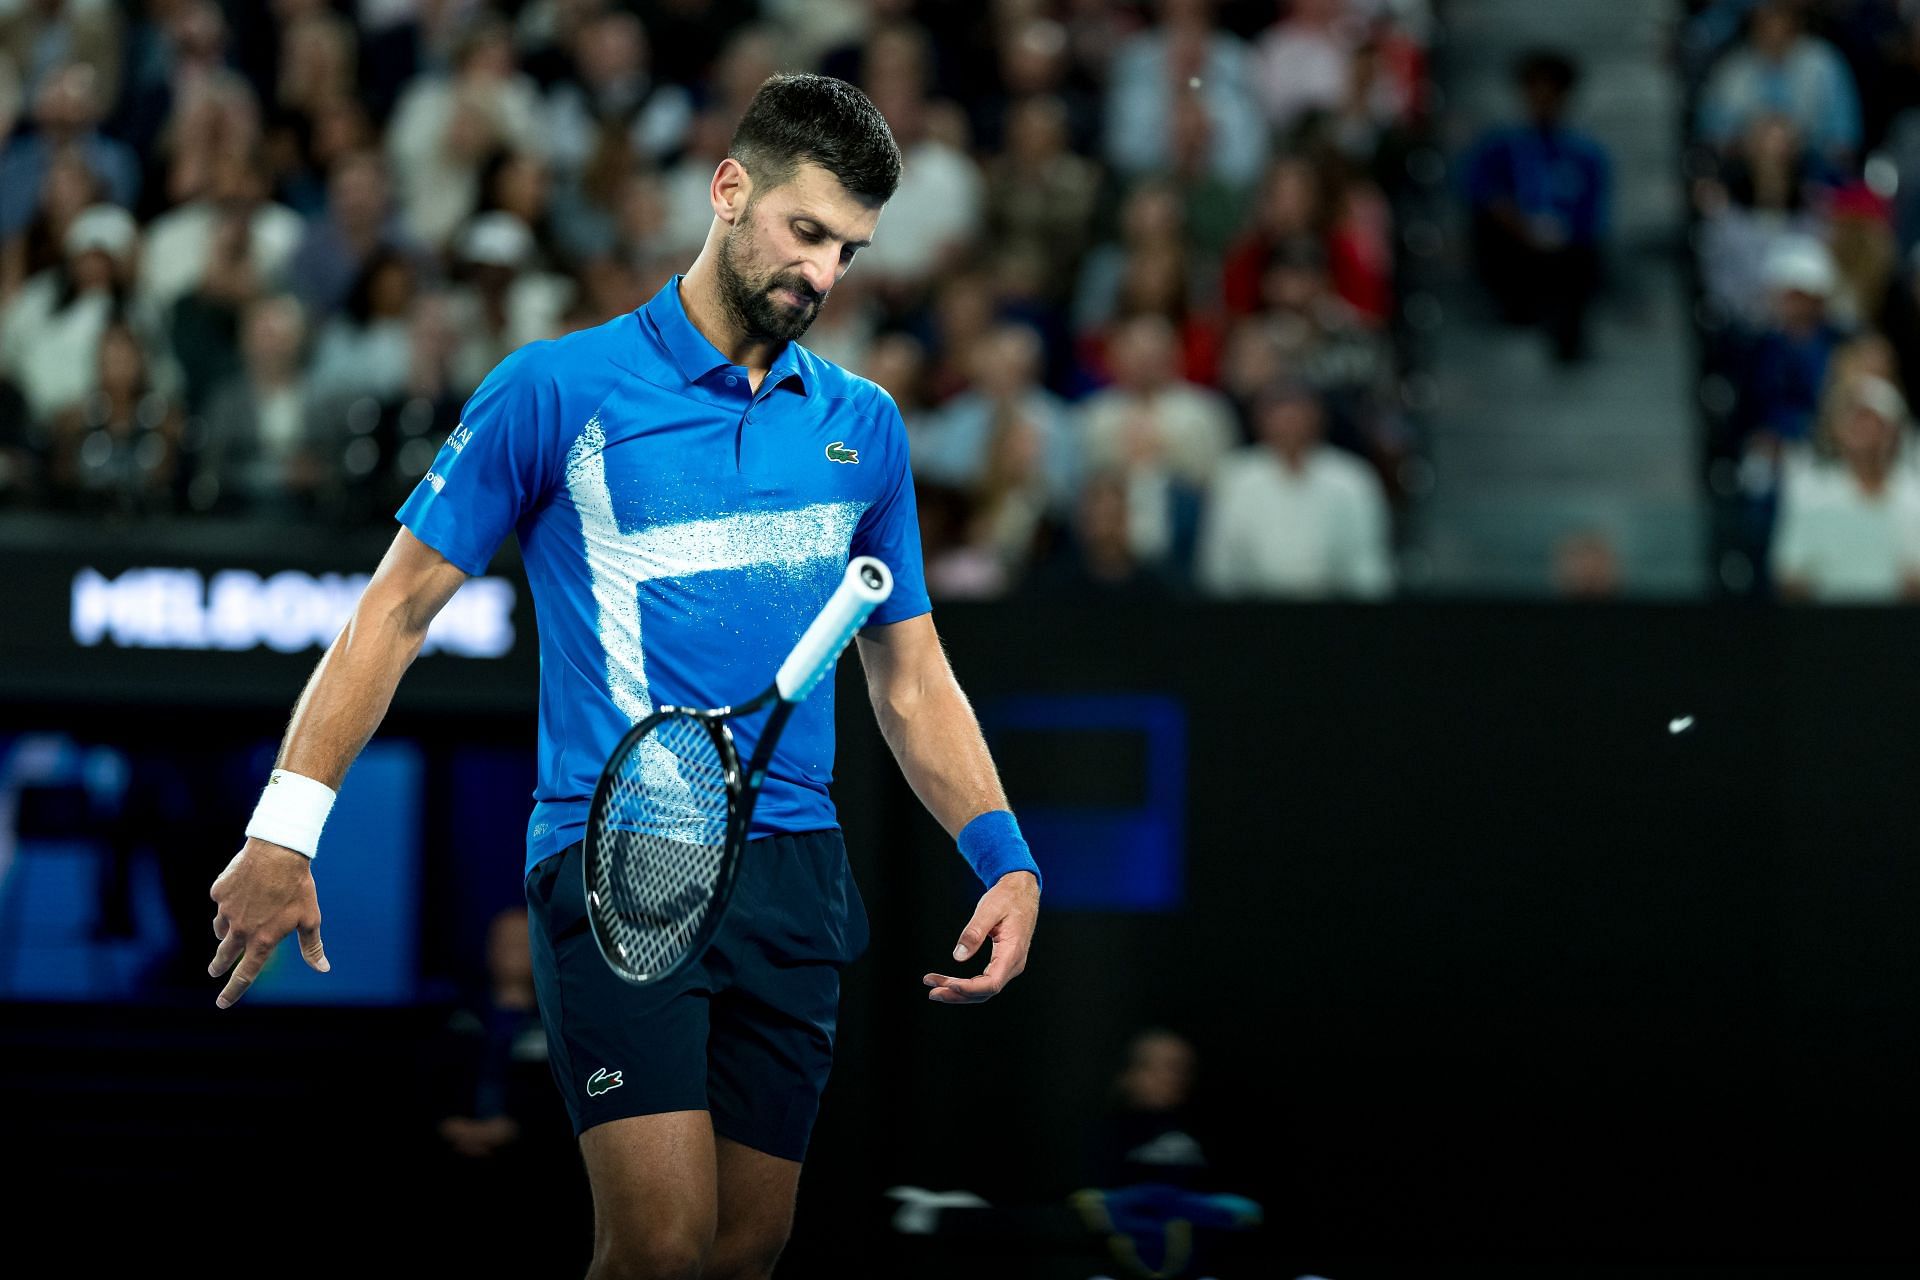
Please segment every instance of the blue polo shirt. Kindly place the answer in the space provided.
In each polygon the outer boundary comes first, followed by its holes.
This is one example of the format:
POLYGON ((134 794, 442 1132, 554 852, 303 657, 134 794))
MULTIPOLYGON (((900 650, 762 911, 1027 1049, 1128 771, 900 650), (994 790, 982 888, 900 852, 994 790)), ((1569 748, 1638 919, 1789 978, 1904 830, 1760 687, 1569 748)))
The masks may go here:
MULTIPOLYGON (((761 692, 856 555, 878 556, 894 573, 894 592, 868 623, 881 626, 928 612, 905 429, 887 392, 789 342, 754 393, 745 368, 732 364, 687 320, 676 277, 642 308, 594 328, 524 347, 500 363, 467 403, 462 420, 397 516, 412 533, 469 574, 482 573, 505 534, 517 532, 537 613, 541 662, 537 788, 527 835, 527 869, 581 837, 597 776, 625 731, 659 705, 722 706, 761 692)), ((755 836, 837 827, 829 792, 834 751, 833 682, 827 679, 795 710, 775 750, 753 820, 755 836)), ((733 726, 743 758, 752 751, 763 716, 733 726)))

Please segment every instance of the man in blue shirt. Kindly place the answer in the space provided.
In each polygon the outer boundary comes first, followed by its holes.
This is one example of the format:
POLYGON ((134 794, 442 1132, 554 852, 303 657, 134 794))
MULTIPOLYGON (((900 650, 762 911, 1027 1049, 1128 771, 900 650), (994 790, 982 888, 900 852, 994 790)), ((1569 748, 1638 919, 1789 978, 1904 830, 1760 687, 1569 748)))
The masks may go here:
MULTIPOLYGON (((858 639, 882 731, 915 790, 988 886, 953 955, 965 961, 991 940, 991 958, 980 976, 925 975, 930 1000, 960 1005, 990 998, 1024 968, 1040 886, 972 714, 947 665, 928 614, 903 422, 888 394, 797 346, 832 287, 871 238, 900 173, 900 156, 884 120, 862 94, 839 80, 807 75, 770 78, 749 107, 709 187, 714 219, 700 257, 634 314, 514 353, 490 374, 399 518, 405 526, 303 695, 243 849, 215 884, 216 976, 239 962, 219 1004, 238 1000, 279 938, 297 929, 308 964, 325 971, 310 860, 333 791, 379 720, 436 611, 512 530, 519 538, 540 623, 541 673, 538 786, 527 836, 527 883, 535 973, 555 1077, 578 1131, 596 1208, 594 1276, 765 1278, 787 1238, 799 1169, 830 1063, 840 968, 864 950, 868 929, 827 794, 834 748, 831 681, 795 711, 773 757, 725 927, 683 980, 636 989, 602 962, 587 930, 578 844, 597 774, 625 730, 659 704, 723 705, 763 686, 857 554, 886 560, 896 587, 858 639)), ((750 752, 754 724, 736 728, 750 752)))
POLYGON ((1583 358, 1586 351, 1586 315, 1599 282, 1601 240, 1605 232, 1610 182, 1607 154, 1596 140, 1564 123, 1565 112, 1578 78, 1574 63, 1556 52, 1537 51, 1520 60, 1516 76, 1529 118, 1525 124, 1491 130, 1466 159, 1466 193, 1472 209, 1475 257, 1479 273, 1509 323, 1540 324, 1552 339, 1556 356, 1566 362, 1583 358))

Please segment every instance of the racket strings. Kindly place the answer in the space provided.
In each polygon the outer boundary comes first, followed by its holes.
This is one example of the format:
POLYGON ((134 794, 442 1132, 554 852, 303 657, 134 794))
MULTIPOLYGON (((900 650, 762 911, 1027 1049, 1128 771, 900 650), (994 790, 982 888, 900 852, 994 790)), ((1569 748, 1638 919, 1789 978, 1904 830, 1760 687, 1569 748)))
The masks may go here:
POLYGON ((688 951, 704 923, 724 861, 729 805, 726 766, 706 724, 690 716, 669 716, 635 742, 611 773, 593 863, 594 911, 604 944, 610 944, 621 964, 639 976, 671 968, 688 951))

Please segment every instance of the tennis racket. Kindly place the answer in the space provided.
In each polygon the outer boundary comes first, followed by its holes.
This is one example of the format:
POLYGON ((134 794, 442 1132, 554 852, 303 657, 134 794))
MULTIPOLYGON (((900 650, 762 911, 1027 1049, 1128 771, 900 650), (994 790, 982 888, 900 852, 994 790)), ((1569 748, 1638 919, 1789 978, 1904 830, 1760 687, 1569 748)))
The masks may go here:
POLYGON ((623 979, 640 986, 663 981, 704 952, 722 922, 747 842, 752 815, 775 743, 794 708, 831 668, 854 634, 892 590, 891 574, 880 559, 854 558, 839 586, 777 671, 771 686, 744 704, 705 710, 663 705, 635 725, 616 747, 595 788, 584 837, 582 862, 591 931, 607 963, 623 979), (772 709, 744 771, 727 722, 771 705, 772 709))

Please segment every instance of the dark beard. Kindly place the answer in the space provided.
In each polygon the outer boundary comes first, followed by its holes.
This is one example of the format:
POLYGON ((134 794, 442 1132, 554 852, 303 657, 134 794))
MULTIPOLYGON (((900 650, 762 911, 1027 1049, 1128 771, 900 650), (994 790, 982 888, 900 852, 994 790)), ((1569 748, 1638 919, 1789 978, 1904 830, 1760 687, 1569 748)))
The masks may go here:
POLYGON ((814 322, 826 295, 816 295, 802 278, 777 276, 761 287, 755 288, 740 271, 733 257, 731 231, 722 243, 716 264, 721 300, 731 319, 747 337, 785 342, 799 339, 814 322), (798 310, 771 295, 780 288, 792 289, 798 296, 809 300, 808 305, 798 310))

